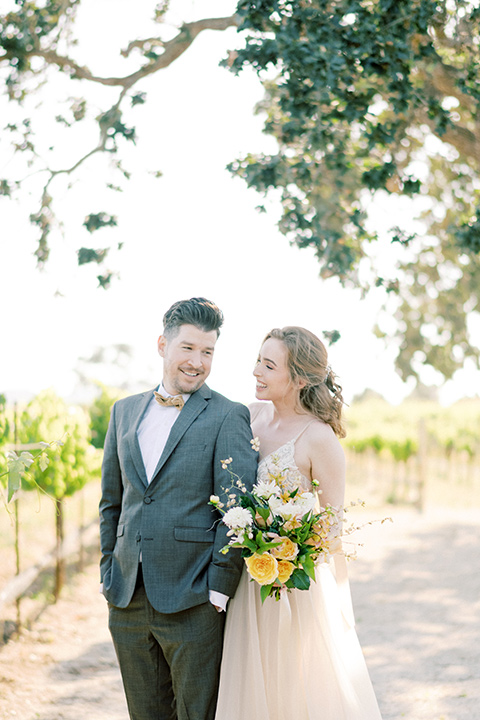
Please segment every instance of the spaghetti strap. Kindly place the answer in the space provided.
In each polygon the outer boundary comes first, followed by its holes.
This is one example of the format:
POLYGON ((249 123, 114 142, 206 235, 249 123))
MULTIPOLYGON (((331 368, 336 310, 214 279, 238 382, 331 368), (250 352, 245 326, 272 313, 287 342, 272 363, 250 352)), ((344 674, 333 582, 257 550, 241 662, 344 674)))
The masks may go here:
POLYGON ((299 438, 312 423, 315 422, 315 419, 312 419, 312 420, 308 422, 300 432, 293 438, 291 442, 295 443, 299 438))

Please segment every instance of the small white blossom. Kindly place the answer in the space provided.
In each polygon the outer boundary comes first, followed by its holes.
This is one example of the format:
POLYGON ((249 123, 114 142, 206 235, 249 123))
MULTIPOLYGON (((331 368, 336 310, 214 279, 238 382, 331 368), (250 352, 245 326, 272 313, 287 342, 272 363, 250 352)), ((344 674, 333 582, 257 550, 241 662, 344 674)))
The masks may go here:
POLYGON ((274 480, 266 481, 260 480, 253 486, 253 491, 256 496, 262 498, 267 499, 273 495, 280 495, 280 488, 274 480))
POLYGON ((214 504, 218 504, 220 500, 220 498, 219 497, 215 495, 211 495, 210 498, 210 503, 214 504))
POLYGON ((260 447, 260 441, 258 436, 256 436, 256 437, 249 441, 252 446, 252 449, 257 452, 259 451, 260 447))

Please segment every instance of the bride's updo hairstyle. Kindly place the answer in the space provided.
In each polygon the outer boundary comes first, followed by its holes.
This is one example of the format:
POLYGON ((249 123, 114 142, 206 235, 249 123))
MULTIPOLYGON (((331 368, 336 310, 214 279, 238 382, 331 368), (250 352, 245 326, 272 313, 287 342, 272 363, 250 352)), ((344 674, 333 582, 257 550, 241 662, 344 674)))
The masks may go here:
POLYGON ((300 401, 303 408, 319 419, 330 425, 338 437, 345 437, 346 433, 341 419, 343 402, 342 389, 338 384, 334 373, 328 364, 328 358, 326 348, 319 338, 311 332, 301 327, 295 326, 288 326, 281 329, 272 329, 265 338, 264 342, 270 338, 274 338, 283 342, 287 350, 287 363, 292 381, 303 380, 308 384, 300 390, 300 401))

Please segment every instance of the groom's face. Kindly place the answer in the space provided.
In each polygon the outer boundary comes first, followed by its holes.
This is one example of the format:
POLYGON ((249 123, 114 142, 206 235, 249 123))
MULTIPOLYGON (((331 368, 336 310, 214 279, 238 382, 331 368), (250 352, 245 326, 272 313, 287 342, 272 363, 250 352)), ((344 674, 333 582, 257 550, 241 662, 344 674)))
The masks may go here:
POLYGON ((170 394, 191 394, 202 386, 210 374, 217 334, 216 330, 206 332, 195 326, 189 324, 182 325, 176 335, 166 337, 162 334, 158 341, 158 350, 164 364, 163 385, 170 394))

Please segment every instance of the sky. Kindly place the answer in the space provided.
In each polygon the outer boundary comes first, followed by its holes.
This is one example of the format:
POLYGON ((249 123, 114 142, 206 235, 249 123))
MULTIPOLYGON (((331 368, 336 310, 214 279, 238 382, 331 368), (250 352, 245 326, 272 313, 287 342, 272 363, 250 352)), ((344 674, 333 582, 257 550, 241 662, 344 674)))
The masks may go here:
MULTIPOLYGON (((28 221, 32 201, 25 193, 19 201, 0 201, 0 248, 2 324, 2 351, 0 355, 0 389, 10 401, 23 400, 50 386, 66 399, 79 400, 86 394, 77 372, 88 367, 83 361, 99 349, 121 344, 131 346, 133 356, 128 366, 89 367, 88 373, 113 386, 128 380, 135 389, 153 387, 161 378, 161 365, 156 346, 165 310, 178 299, 202 295, 216 302, 224 312, 225 322, 216 350, 209 386, 236 400, 248 403, 254 399, 253 367, 264 335, 272 328, 299 324, 318 334, 337 329, 342 337, 329 351, 330 363, 339 377, 347 402, 369 387, 396 404, 412 391, 413 383, 403 384, 394 369, 395 345, 378 340, 372 330, 380 315, 383 298, 379 290, 362 300, 358 291, 342 289, 337 280, 321 281, 313 252, 292 247, 276 226, 280 211, 274 199, 267 202, 268 213, 259 213, 255 208, 265 200, 226 170, 227 163, 247 152, 274 151, 273 141, 262 133, 263 116, 252 113, 263 89, 252 71, 236 77, 218 65, 228 48, 239 42, 234 30, 223 33, 208 32, 200 35, 190 49, 169 68, 141 83, 137 90, 147 92, 147 102, 127 115, 137 127, 137 145, 125 146, 121 155, 133 177, 120 194, 105 190, 106 157, 93 157, 68 182, 59 178, 52 187, 63 227, 52 239, 52 255, 46 269, 40 273, 34 264, 35 235, 28 221), (109 256, 109 264, 118 274, 109 290, 97 289, 97 267, 77 267, 73 248, 84 246, 102 247, 105 243, 123 244, 123 249, 109 256), (90 236, 81 224, 88 212, 108 211, 118 216, 118 226, 90 236)), ((84 0, 79 18, 80 45, 74 51, 97 74, 120 73, 135 65, 135 60, 118 60, 117 48, 125 47, 130 40, 159 30, 147 22, 154 2, 138 0, 133 14, 128 0, 84 0)), ((80 149, 91 148, 97 137, 87 133, 62 140, 59 126, 54 121, 56 100, 65 89, 59 81, 52 82, 41 92, 47 103, 34 110, 40 137, 57 138, 59 145, 53 156, 56 167, 69 165, 80 149)), ((229 0, 172 0, 171 22, 203 16, 227 15, 235 5, 229 0)), ((442 401, 447 404, 462 396, 474 394, 479 373, 467 368, 441 390, 442 401)), ((378 227, 402 223, 411 213, 402 200, 386 200, 375 209, 378 227)), ((4 142, 0 147, 0 178, 17 169, 16 160, 4 142)), ((92 111, 108 106, 109 89, 97 88, 90 92, 92 111)), ((16 117, 15 108, 0 98, 1 127, 16 117)), ((380 248, 385 263, 391 263, 393 250, 387 245, 380 248)), ((34 176, 24 186, 33 192, 41 178, 34 176)), ((382 314, 383 327, 394 328, 386 313, 382 314)), ((425 381, 438 382, 435 373, 425 373, 425 381)))

